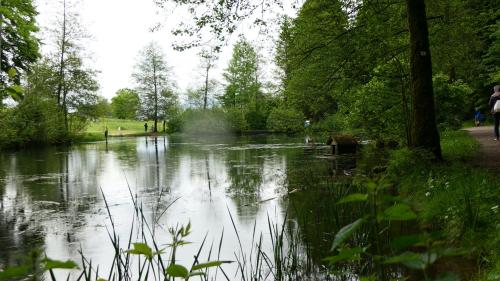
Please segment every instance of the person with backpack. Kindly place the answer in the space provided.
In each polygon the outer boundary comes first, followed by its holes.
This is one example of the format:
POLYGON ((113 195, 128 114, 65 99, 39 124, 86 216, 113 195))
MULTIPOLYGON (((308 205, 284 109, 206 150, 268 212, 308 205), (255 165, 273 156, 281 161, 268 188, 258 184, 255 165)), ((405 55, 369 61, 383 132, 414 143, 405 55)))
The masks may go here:
POLYGON ((494 127, 495 141, 498 141, 500 137, 499 129, 500 121, 500 85, 495 85, 493 91, 494 89, 494 92, 491 96, 489 102, 489 106, 494 118, 494 127))

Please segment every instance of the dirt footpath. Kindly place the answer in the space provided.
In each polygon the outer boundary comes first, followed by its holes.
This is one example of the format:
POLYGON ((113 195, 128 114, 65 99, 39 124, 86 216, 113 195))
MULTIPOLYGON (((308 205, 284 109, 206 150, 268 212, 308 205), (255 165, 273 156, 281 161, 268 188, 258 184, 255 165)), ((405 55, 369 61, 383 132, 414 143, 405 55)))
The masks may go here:
POLYGON ((475 127, 464 129, 467 131, 476 139, 478 140, 481 146, 479 154, 474 161, 473 164, 478 166, 500 171, 500 141, 495 141, 494 139, 493 126, 489 125, 490 126, 485 126, 475 127))

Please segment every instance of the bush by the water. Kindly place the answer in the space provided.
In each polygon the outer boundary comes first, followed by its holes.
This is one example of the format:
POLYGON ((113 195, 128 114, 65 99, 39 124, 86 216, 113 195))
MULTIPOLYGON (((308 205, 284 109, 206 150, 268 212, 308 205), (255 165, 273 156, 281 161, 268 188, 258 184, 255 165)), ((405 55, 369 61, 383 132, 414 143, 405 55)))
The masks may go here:
POLYGON ((6 108, 0 109, 0 141, 0 147, 6 147, 23 146, 31 144, 43 144, 56 143, 65 141, 66 137, 64 133, 64 120, 62 115, 54 104, 45 99, 32 96, 27 96, 16 108, 6 108))
POLYGON ((300 112, 291 108, 278 107, 271 110, 267 122, 267 129, 277 132, 284 132, 288 133, 299 132, 303 130, 304 126, 304 122, 305 118, 303 114, 300 112))

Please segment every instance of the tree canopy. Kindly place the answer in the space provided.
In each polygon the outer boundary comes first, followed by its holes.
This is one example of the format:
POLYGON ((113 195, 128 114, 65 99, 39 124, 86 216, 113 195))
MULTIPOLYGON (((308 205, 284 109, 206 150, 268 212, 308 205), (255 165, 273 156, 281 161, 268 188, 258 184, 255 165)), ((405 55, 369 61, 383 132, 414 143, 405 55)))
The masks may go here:
POLYGON ((111 100, 111 107, 112 113, 115 118, 122 119, 136 119, 138 115, 140 107, 140 101, 139 96, 134 90, 130 89, 121 89, 116 92, 116 94, 111 100))
POLYGON ((19 100, 23 91, 14 85, 20 85, 21 75, 29 70, 30 64, 36 61, 39 57, 39 41, 35 35, 38 30, 35 19, 37 13, 33 4, 32 0, 2 0, 0 7, 0 98, 4 98, 9 95, 19 100))
POLYGON ((137 84, 137 92, 139 93, 141 100, 141 111, 143 116, 154 121, 154 125, 153 129, 156 133, 158 120, 160 118, 161 110, 167 107, 164 103, 168 99, 162 98, 165 96, 172 90, 172 84, 169 78, 169 69, 167 65, 165 56, 158 43, 154 42, 151 42, 143 48, 139 55, 138 62, 133 76, 137 84))

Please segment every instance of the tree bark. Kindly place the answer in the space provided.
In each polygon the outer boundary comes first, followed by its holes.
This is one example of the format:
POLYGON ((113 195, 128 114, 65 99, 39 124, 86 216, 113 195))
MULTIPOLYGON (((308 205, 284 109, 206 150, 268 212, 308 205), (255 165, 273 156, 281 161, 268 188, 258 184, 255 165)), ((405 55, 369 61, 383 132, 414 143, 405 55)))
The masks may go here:
POLYGON ((63 3, 63 20, 62 25, 61 44, 61 48, 59 70, 59 78, 57 90, 57 103, 60 107, 65 101, 61 101, 61 97, 63 85, 65 79, 64 74, 64 67, 65 69, 64 61, 64 57, 66 50, 65 51, 66 43, 66 1, 64 0, 63 3))
POLYGON ((209 83, 209 72, 211 67, 210 64, 211 63, 210 60, 207 64, 206 70, 205 81, 204 96, 204 100, 203 109, 206 110, 207 106, 208 87, 209 83))
POLYGON ((442 159, 439 134, 436 121, 433 89, 431 55, 429 45, 429 39, 428 30, 424 0, 406 0, 410 39, 410 72, 411 78, 410 82, 413 105, 412 107, 411 130, 411 141, 410 146, 416 148, 422 148, 431 151, 439 161, 442 159))
POLYGON ((158 111, 158 91, 157 80, 156 65, 157 61, 153 58, 153 69, 154 89, 154 125, 153 132, 156 133, 157 131, 158 111))

